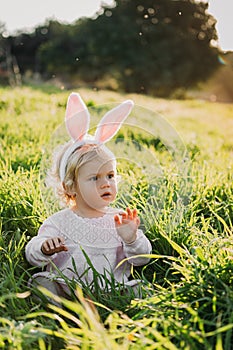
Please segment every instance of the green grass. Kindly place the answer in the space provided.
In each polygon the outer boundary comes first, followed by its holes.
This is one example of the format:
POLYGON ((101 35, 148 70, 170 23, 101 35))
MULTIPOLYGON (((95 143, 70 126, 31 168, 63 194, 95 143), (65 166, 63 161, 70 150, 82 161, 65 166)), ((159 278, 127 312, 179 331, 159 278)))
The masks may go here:
MULTIPOLYGON (((48 304, 45 297, 46 291, 36 291, 44 300, 40 303, 34 300, 26 282, 35 269, 26 262, 24 254, 25 244, 37 231, 43 221, 56 205, 47 203, 43 185, 44 172, 49 160, 49 150, 64 137, 63 121, 66 102, 69 92, 52 89, 35 89, 24 87, 19 89, 0 88, 1 147, 0 152, 0 204, 1 214, 0 259, 1 266, 0 283, 0 348, 9 349, 143 349, 202 349, 231 350, 233 341, 233 244, 232 240, 233 202, 232 167, 233 140, 232 135, 232 104, 220 104, 197 100, 165 100, 136 95, 124 96, 116 93, 104 91, 98 92, 86 89, 79 91, 92 112, 92 126, 96 125, 103 113, 116 103, 132 97, 137 106, 119 133, 120 138, 109 145, 115 150, 121 149, 118 155, 118 169, 121 176, 120 193, 116 205, 122 206, 129 205, 139 208, 143 228, 153 245, 151 261, 147 266, 135 269, 132 273, 144 281, 143 297, 139 300, 129 293, 122 294, 118 289, 92 291, 91 286, 83 286, 82 292, 72 282, 67 281, 72 292, 72 300, 57 300, 64 308, 48 304)), ((107 276, 100 276, 94 271, 94 283, 107 276)), ((111 279, 107 283, 108 288, 114 285, 111 279)))

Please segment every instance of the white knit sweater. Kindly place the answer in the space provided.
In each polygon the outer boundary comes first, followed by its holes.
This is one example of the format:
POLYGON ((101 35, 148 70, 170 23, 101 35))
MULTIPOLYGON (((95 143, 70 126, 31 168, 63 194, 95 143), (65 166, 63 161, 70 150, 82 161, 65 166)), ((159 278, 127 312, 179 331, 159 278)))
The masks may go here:
POLYGON ((26 259, 33 265, 43 267, 47 267, 45 271, 38 273, 33 276, 44 276, 62 282, 62 278, 58 275, 60 270, 67 278, 77 280, 81 279, 87 284, 91 283, 93 276, 92 270, 89 267, 85 254, 87 255, 91 263, 98 273, 107 275, 113 274, 116 281, 127 284, 130 273, 130 268, 131 264, 137 266, 146 264, 149 260, 147 257, 134 256, 144 254, 150 254, 151 250, 151 245, 149 241, 140 229, 138 229, 136 241, 131 244, 125 244, 118 235, 115 227, 114 216, 116 212, 111 211, 103 216, 98 218, 83 218, 77 215, 71 209, 64 209, 54 214, 44 221, 40 228, 37 236, 33 237, 26 247, 26 259), (68 251, 59 252, 49 256, 42 253, 41 246, 46 239, 57 236, 64 237, 68 251), (117 266, 124 258, 131 258, 118 267, 117 266))

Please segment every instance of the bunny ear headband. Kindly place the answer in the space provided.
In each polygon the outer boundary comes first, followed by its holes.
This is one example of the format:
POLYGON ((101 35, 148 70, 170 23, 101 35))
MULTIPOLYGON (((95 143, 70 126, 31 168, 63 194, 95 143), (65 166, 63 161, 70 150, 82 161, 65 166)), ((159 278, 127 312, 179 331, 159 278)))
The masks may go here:
POLYGON ((65 152, 61 160, 60 167, 60 176, 61 182, 63 182, 66 174, 66 169, 68 160, 71 155, 75 150, 79 148, 85 144, 103 144, 110 140, 119 130, 123 122, 130 113, 133 107, 134 103, 130 100, 124 102, 106 113, 99 123, 95 132, 95 136, 91 138, 88 134, 90 120, 90 116, 87 108, 84 102, 78 93, 71 93, 68 99, 66 110, 65 119, 66 126, 67 130, 73 141, 73 143, 65 152))

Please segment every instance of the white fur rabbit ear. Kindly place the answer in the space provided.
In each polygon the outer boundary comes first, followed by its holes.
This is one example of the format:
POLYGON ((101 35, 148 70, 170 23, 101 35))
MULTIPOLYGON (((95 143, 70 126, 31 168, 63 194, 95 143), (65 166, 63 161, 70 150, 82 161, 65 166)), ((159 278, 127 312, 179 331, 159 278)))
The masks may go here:
POLYGON ((65 121, 68 133, 70 134, 71 138, 75 141, 80 141, 84 138, 87 133, 89 128, 90 116, 87 108, 84 102, 78 93, 71 93, 68 99, 67 104, 65 117, 65 121))
POLYGON ((130 113, 134 105, 133 101, 129 100, 127 100, 115 108, 106 113, 104 117, 101 120, 97 127, 95 134, 95 140, 100 143, 105 143, 113 137, 117 132, 120 128, 123 122, 130 113))

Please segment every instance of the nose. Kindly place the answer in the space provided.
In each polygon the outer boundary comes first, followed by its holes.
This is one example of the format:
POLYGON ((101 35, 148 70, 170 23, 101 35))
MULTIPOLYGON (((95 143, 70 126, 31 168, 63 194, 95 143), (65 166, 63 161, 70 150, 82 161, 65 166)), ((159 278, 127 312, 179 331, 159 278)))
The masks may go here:
POLYGON ((103 178, 101 185, 101 188, 109 188, 110 186, 109 180, 107 178, 103 178))

